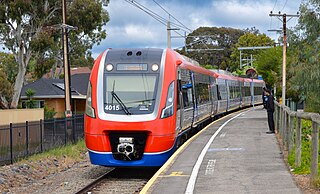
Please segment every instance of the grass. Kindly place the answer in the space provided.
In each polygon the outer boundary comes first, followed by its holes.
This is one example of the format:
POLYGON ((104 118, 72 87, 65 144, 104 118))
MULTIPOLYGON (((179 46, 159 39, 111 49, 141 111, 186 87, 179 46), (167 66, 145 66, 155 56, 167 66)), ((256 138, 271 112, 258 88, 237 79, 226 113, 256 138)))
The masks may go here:
POLYGON ((69 144, 65 146, 58 147, 44 152, 42 153, 36 154, 29 157, 21 160, 22 162, 26 160, 32 161, 36 161, 40 160, 44 158, 48 158, 53 157, 58 159, 59 158, 67 157, 71 158, 75 160, 80 160, 83 156, 82 152, 83 153, 87 151, 84 140, 80 140, 75 144, 69 144))
POLYGON ((311 139, 312 123, 313 122, 309 121, 302 120, 302 134, 301 141, 302 139, 301 150, 301 166, 295 166, 295 152, 293 151, 288 157, 288 161, 291 167, 292 166, 294 169, 294 171, 293 172, 297 174, 308 174, 310 173, 311 159, 311 146, 312 144, 311 139))
MULTIPOLYGON (((312 122, 310 121, 302 120, 302 134, 301 141, 302 139, 301 150, 301 166, 295 166, 295 151, 292 152, 291 153, 288 157, 288 162, 291 167, 293 167, 293 173, 297 174, 301 174, 305 175, 306 174, 310 174, 311 162, 311 147, 312 143, 311 138, 312 126, 312 122)), ((313 180, 313 185, 317 187, 318 188, 320 188, 320 177, 319 177, 315 180, 313 180)), ((318 172, 320 175, 320 172, 318 167, 318 172)), ((320 168, 319 164, 318 165, 320 168)), ((295 150, 295 146, 294 149, 295 150)))

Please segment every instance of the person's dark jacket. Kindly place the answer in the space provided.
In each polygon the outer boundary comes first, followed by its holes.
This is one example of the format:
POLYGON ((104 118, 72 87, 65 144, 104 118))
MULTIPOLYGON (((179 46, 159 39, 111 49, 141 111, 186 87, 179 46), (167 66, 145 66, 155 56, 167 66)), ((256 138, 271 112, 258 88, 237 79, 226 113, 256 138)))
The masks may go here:
POLYGON ((268 97, 268 99, 266 103, 266 106, 267 112, 274 112, 274 97, 270 94, 268 97))

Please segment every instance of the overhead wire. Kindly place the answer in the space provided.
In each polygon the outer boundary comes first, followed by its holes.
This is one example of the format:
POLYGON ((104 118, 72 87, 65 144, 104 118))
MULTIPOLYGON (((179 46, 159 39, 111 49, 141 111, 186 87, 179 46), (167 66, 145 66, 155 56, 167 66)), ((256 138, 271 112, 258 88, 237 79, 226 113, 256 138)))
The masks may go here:
MULTIPOLYGON (((167 26, 168 20, 164 18, 158 14, 151 10, 145 6, 134 0, 125 0, 125 1, 143 11, 152 17, 165 26, 167 26)), ((180 24, 170 21, 170 25, 173 27, 181 28, 178 30, 182 30, 186 32, 192 32, 192 30, 186 26, 171 14, 162 6, 157 2, 154 0, 153 0, 157 5, 171 17, 176 21, 180 24)), ((203 44, 205 44, 206 47, 209 47, 203 42, 205 38, 201 38, 195 42, 199 42, 203 44)), ((185 35, 183 35, 176 30, 173 29, 173 31, 181 37, 185 37, 185 35)), ((188 44, 191 45, 196 43, 191 43, 193 44, 188 44)))
POLYGON ((170 13, 162 6, 155 0, 153 0, 154 2, 155 3, 164 11, 170 16, 168 17, 171 17, 175 20, 180 24, 181 24, 181 27, 183 27, 189 31, 190 32, 192 32, 192 30, 186 26, 176 18, 170 13))
MULTIPOLYGON (((125 1, 134 6, 138 8, 146 13, 164 25, 167 26, 167 23, 169 21, 158 14, 151 10, 145 6, 134 0, 125 0, 125 1)), ((170 23, 173 27, 184 28, 185 28, 184 26, 177 24, 173 22, 170 22, 170 23)), ((186 29, 183 30, 186 31, 186 29)), ((179 35, 181 35, 180 33, 179 35)))
POLYGON ((288 0, 286 0, 284 5, 281 10, 281 13, 283 11, 287 4, 288 0))
POLYGON ((166 22, 167 20, 155 13, 151 10, 147 8, 139 3, 133 0, 125 0, 125 1, 134 6, 143 11, 161 23, 166 26, 167 25, 166 22))

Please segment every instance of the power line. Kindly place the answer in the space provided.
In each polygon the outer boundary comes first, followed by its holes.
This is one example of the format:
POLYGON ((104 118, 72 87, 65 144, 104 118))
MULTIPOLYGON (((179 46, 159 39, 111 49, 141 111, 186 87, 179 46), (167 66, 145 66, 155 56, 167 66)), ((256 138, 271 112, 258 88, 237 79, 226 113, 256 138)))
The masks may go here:
POLYGON ((161 23, 166 26, 166 24, 167 20, 157 14, 151 10, 139 3, 135 1, 131 0, 125 0, 125 1, 134 6, 143 11, 161 23))
POLYGON ((272 10, 273 12, 275 8, 277 3, 277 0, 276 0, 273 8, 272 10))
POLYGON ((286 0, 284 5, 281 10, 282 12, 287 4, 288 0, 286 0))
POLYGON ((184 24, 177 19, 164 8, 162 7, 164 6, 162 6, 157 2, 154 0, 153 0, 154 2, 155 3, 164 11, 170 16, 168 17, 171 17, 175 20, 180 24, 183 26, 181 27, 183 27, 189 31, 190 32, 192 32, 192 30, 184 25, 184 24))
POLYGON ((161 16, 150 9, 134 0, 124 0, 128 3, 134 6, 143 11, 155 19, 162 24, 167 27, 168 39, 168 48, 172 47, 171 46, 171 33, 169 32, 173 31, 181 37, 186 38, 186 35, 183 35, 176 30, 182 30, 186 32, 191 30, 184 25, 174 17, 167 11, 158 3, 155 0, 154 2, 169 15, 169 20, 171 15, 175 20, 179 22, 181 24, 177 24, 166 19, 161 16))
MULTIPOLYGON (((136 1, 132 0, 125 0, 125 1, 134 6, 143 11, 161 23, 166 26, 167 26, 167 24, 168 20, 164 18, 150 9, 136 1)), ((181 25, 177 24, 173 22, 170 22, 171 26, 179 28, 183 28, 182 30, 187 31, 191 30, 181 25)), ((184 36, 179 33, 175 32, 181 36, 184 36)), ((171 13, 170 15, 172 16, 171 13)))

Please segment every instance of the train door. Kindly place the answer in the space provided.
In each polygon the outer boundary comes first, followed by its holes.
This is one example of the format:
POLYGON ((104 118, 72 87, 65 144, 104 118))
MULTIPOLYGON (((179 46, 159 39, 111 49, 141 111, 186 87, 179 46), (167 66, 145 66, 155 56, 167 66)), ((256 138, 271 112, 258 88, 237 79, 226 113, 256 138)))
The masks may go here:
POLYGON ((190 75, 192 86, 191 95, 192 93, 193 105, 193 112, 192 127, 196 127, 197 126, 193 124, 196 124, 199 119, 198 106, 199 102, 198 104, 198 99, 196 97, 196 93, 195 95, 196 88, 195 84, 196 84, 194 72, 190 71, 190 75))
POLYGON ((187 128, 191 127, 192 121, 193 123, 194 113, 194 102, 193 85, 191 73, 189 70, 181 69, 180 70, 181 82, 180 80, 181 87, 181 96, 182 94, 181 101, 181 106, 183 106, 183 109, 180 108, 180 111, 182 111, 181 116, 181 130, 187 129, 187 128))
POLYGON ((211 114, 213 115, 217 113, 217 108, 218 96, 217 92, 218 93, 216 81, 214 77, 210 77, 210 89, 211 93, 212 105, 212 110, 211 114))
POLYGON ((194 123, 198 123, 203 120, 207 119, 211 115, 212 111, 212 104, 210 84, 211 84, 210 77, 209 75, 205 75, 195 72, 194 75, 194 79, 195 99, 196 103, 195 116, 194 123))
POLYGON ((230 108, 230 85, 232 84, 229 84, 228 80, 225 80, 226 87, 227 93, 227 106, 226 110, 227 112, 230 108))
POLYGON ((177 101, 177 106, 176 123, 176 130, 178 133, 182 130, 183 122, 183 116, 184 110, 182 94, 181 76, 181 74, 180 70, 178 70, 177 75, 177 93, 176 97, 177 101))

